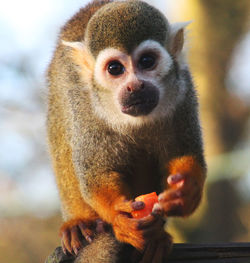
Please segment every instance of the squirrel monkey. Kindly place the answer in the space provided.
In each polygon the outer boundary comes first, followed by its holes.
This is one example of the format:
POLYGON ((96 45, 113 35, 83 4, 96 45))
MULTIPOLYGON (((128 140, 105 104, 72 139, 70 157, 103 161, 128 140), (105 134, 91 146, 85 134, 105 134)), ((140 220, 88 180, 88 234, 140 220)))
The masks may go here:
POLYGON ((202 194, 206 171, 198 112, 198 102, 188 67, 183 58, 184 28, 187 23, 170 24, 161 12, 144 2, 135 0, 121 1, 95 0, 82 9, 62 27, 54 55, 48 70, 48 136, 51 155, 62 206, 63 224, 61 228, 62 246, 65 253, 77 254, 82 246, 82 238, 85 245, 77 262, 122 262, 120 256, 123 250, 126 251, 127 263, 140 250, 141 262, 160 262, 166 252, 171 246, 171 237, 163 229, 163 216, 189 216, 199 204, 202 194), (159 194, 159 204, 148 217, 140 219, 132 218, 131 213, 144 207, 143 203, 133 201, 136 196, 154 191, 159 194), (105 233, 106 223, 112 229, 105 233))

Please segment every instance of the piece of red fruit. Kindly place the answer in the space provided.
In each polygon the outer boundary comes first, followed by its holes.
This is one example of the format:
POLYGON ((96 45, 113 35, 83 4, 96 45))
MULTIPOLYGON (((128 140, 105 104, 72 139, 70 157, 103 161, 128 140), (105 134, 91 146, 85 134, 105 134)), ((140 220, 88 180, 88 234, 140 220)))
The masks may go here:
POLYGON ((158 197, 155 191, 151 193, 139 196, 135 198, 135 201, 140 201, 144 202, 145 206, 143 209, 134 211, 132 213, 133 218, 139 219, 144 217, 150 214, 152 211, 154 204, 158 202, 158 197))

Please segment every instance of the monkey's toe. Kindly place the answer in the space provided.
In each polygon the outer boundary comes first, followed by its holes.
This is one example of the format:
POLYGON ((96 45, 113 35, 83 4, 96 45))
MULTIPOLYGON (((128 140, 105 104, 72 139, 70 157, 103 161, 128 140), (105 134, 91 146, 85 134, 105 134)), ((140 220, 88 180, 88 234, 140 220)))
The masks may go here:
POLYGON ((107 223, 100 219, 97 219, 92 221, 88 221, 80 219, 74 219, 64 223, 61 228, 60 233, 62 245, 63 252, 66 254, 69 253, 73 255, 77 255, 80 249, 84 246, 93 241, 95 235, 98 234, 105 232, 110 230, 110 226, 107 223))
POLYGON ((84 246, 84 242, 88 241, 88 243, 92 242, 94 234, 94 222, 89 222, 87 223, 82 220, 76 219, 78 220, 71 220, 63 224, 61 228, 60 233, 62 240, 62 248, 65 254, 68 253, 77 255, 80 249, 84 246))

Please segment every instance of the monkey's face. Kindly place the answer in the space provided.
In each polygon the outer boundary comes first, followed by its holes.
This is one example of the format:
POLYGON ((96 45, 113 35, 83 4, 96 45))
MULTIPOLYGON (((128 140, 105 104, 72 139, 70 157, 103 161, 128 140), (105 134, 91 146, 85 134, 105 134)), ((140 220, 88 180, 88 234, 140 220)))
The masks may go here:
POLYGON ((166 49, 161 46, 158 42, 151 40, 143 41, 130 55, 120 50, 112 48, 105 49, 98 54, 95 65, 94 77, 96 82, 102 91, 104 97, 102 97, 101 102, 106 104, 102 110, 105 111, 109 108, 110 111, 112 107, 120 116, 120 118, 126 118, 124 115, 139 119, 150 119, 154 115, 159 115, 165 110, 165 103, 164 99, 166 92, 169 92, 169 97, 172 97, 166 86, 166 77, 171 69, 173 64, 172 59, 166 49))
MULTIPOLYGON (((89 20, 84 35, 84 41, 80 41, 78 34, 71 34, 78 39, 75 43, 62 40, 62 44, 71 48, 76 71, 79 72, 79 80, 83 89, 87 90, 91 100, 93 113, 113 126, 119 127, 135 125, 139 126, 146 123, 171 116, 177 105, 185 96, 186 85, 185 78, 186 65, 182 58, 182 52, 184 40, 184 28, 188 23, 170 24, 161 12, 142 1, 111 1, 96 11, 89 20)), ((79 20, 75 18, 74 25, 79 20)), ((85 23, 85 17, 82 22, 85 23)))

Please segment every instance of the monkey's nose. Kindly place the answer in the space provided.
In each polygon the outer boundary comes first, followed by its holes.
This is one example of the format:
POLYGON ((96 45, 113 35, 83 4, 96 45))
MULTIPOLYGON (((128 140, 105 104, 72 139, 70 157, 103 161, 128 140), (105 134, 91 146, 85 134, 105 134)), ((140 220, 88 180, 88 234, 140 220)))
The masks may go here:
POLYGON ((138 91, 144 89, 144 84, 142 81, 141 83, 131 84, 130 83, 127 87, 127 91, 130 92, 138 91))

